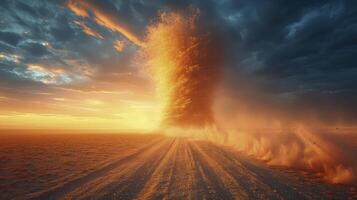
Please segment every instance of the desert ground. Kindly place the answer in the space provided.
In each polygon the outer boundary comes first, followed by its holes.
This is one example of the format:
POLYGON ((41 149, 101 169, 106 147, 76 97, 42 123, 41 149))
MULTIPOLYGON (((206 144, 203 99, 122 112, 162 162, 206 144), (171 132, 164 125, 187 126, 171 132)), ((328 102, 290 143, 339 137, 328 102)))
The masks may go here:
POLYGON ((12 134, 0 134, 0 199, 299 199, 357 199, 357 193, 356 188, 344 185, 333 185, 310 173, 286 168, 268 166, 263 162, 242 154, 230 148, 205 141, 193 140, 187 138, 167 137, 159 135, 107 134, 103 135, 97 134, 30 134, 26 135, 12 134))

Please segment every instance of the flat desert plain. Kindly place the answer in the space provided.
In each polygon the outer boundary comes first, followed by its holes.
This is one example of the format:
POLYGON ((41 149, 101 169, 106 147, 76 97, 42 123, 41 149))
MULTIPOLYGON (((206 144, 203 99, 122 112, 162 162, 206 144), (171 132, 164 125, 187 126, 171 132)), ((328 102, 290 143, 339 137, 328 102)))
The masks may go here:
POLYGON ((0 199, 299 199, 357 199, 356 188, 348 186, 330 184, 310 173, 279 167, 272 167, 227 147, 205 141, 193 140, 182 138, 167 137, 156 134, 57 134, 5 134, 0 134, 0 199))

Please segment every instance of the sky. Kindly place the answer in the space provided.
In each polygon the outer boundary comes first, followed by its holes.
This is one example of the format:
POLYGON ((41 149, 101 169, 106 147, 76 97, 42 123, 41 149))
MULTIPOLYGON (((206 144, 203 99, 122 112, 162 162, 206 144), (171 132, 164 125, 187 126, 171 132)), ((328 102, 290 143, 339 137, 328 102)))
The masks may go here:
POLYGON ((334 126, 355 126, 357 122, 357 2, 352 0, 321 1, 235 0, 186 0, 176 1, 154 0, 116 0, 61 1, 57 0, 39 1, 1 0, 0 8, 0 128, 5 129, 39 128, 66 129, 154 129, 158 123, 158 101, 153 80, 138 57, 148 26, 156 22, 160 12, 173 12, 195 7, 200 13, 199 23, 204 24, 208 32, 214 32, 224 48, 224 62, 220 66, 223 72, 217 93, 215 108, 218 117, 227 122, 242 126, 249 125, 266 126, 273 123, 280 124, 309 123, 334 126))

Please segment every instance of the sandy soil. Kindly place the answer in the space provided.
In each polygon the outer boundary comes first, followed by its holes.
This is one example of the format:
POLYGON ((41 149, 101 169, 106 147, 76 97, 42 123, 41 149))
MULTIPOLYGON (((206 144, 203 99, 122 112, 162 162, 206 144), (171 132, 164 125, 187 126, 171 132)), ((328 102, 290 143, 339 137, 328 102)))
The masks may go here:
POLYGON ((0 168, 0 199, 302 199, 357 199, 356 188, 340 185, 331 185, 312 175, 307 173, 281 168, 273 168, 228 148, 202 141, 195 141, 183 138, 168 138, 157 136, 137 136, 119 135, 102 137, 94 136, 89 137, 73 136, 59 136, 46 138, 47 143, 38 143, 45 138, 35 140, 32 135, 18 141, 9 138, 7 142, 0 141, 8 147, 0 146, 1 161, 0 168), (70 156, 62 155, 71 152, 70 156), (20 149, 22 157, 18 156, 20 149), (17 169, 23 170, 18 174, 17 169), (33 150, 36 146, 38 151, 33 150), (12 146, 9 141, 13 141, 12 146))
POLYGON ((72 135, 68 134, 56 134, 54 135, 42 133, 28 133, 26 130, 25 134, 15 132, 5 133, 0 133, 0 199, 23 199, 27 194, 39 191, 53 187, 89 173, 121 157, 132 153, 149 142, 158 139, 163 136, 153 135, 124 135, 76 134, 72 135))

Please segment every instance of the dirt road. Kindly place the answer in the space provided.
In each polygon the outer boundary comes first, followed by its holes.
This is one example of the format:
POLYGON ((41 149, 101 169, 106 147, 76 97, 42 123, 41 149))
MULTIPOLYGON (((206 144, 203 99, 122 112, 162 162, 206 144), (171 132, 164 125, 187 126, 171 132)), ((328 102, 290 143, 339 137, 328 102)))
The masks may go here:
POLYGON ((356 198, 354 189, 344 186, 331 185, 323 182, 314 176, 290 170, 267 167, 265 164, 244 156, 232 150, 208 142, 194 141, 182 138, 163 138, 144 146, 133 153, 117 152, 122 155, 118 159, 87 174, 77 177, 72 180, 47 190, 27 195, 28 199, 300 199, 348 199, 356 198))

